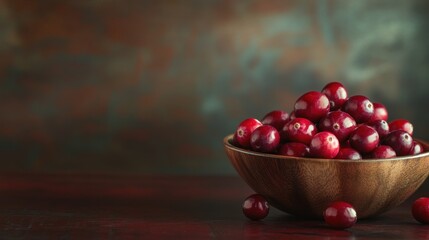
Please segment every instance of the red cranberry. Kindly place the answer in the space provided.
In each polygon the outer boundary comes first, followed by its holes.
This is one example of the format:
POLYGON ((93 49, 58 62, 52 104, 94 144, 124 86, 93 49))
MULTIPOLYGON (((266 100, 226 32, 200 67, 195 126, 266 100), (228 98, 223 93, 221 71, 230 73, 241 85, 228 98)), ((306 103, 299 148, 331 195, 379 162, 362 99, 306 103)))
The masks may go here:
POLYGON ((302 157, 307 157, 309 154, 309 147, 306 145, 302 143, 296 142, 289 142, 282 145, 279 150, 279 154, 287 156, 302 157))
POLYGON ((372 103, 367 97, 359 95, 358 95, 350 97, 344 104, 343 103, 342 110, 348 113, 354 118, 357 123, 361 123, 366 122, 371 119, 374 113, 374 109, 372 103))
POLYGON ((334 112, 329 112, 325 117, 321 119, 318 125, 319 130, 322 131, 328 131, 333 133, 338 139, 341 142, 345 141, 349 136, 355 129, 356 127, 356 123, 355 121, 348 113, 340 111, 332 111, 334 112))
POLYGON ((362 159, 362 157, 359 152, 352 148, 348 147, 341 147, 339 151, 335 158, 338 159, 345 159, 354 160, 358 160, 362 159))
POLYGON ((374 121, 369 123, 366 125, 373 127, 378 133, 380 138, 382 138, 386 136, 390 131, 389 128, 389 124, 384 120, 376 120, 374 121))
POLYGON ((326 95, 329 100, 330 104, 330 107, 331 111, 340 109, 343 104, 347 99, 347 92, 345 88, 341 83, 337 82, 333 82, 329 83, 323 88, 321 92, 326 95))
POLYGON ((330 109, 330 105, 329 100, 325 95, 319 92, 314 91, 310 91, 299 97, 294 106, 295 115, 298 117, 306 118, 313 122, 317 122, 317 121, 328 113, 330 109))
POLYGON ((289 115, 288 121, 292 120, 296 118, 295 111, 291 111, 289 115))
POLYGON ((337 229, 344 229, 352 227, 356 222, 357 220, 357 215, 355 210, 352 205, 346 202, 344 202, 338 201, 340 202, 335 202, 329 205, 327 209, 325 210, 323 215, 324 217, 325 222, 330 226, 337 229))
POLYGON ((339 150, 339 142, 335 135, 331 133, 326 131, 322 131, 314 135, 311 141, 309 146, 310 150, 310 155, 314 157, 321 158, 326 158, 331 159, 333 158, 338 154, 339 150))
POLYGON ((401 130, 402 130, 408 133, 412 136, 413 134, 413 126, 408 120, 402 119, 398 119, 394 120, 389 123, 390 131, 401 130))
POLYGON ((429 224, 429 198, 425 197, 421 197, 414 202, 412 206, 412 214, 415 219, 419 222, 425 224, 429 224))
POLYGON ((290 142, 299 142, 303 143, 307 145, 310 143, 311 139, 317 131, 316 127, 315 126, 310 120, 303 118, 295 118, 284 125, 284 126, 281 133, 283 139, 290 142))
POLYGON ((255 129, 251 135, 250 141, 251 149, 255 151, 261 152, 268 153, 274 152, 277 148, 280 142, 280 136, 277 130, 273 127, 269 125, 263 125, 255 129))
POLYGON ((413 145, 410 151, 409 155, 416 155, 424 152, 424 148, 423 145, 416 141, 413 141, 413 145))
POLYGON ((384 139, 383 144, 387 145, 393 148, 396 153, 397 156, 401 156, 408 155, 410 152, 413 145, 413 140, 410 134, 402 130, 395 130, 397 131, 390 132, 384 139))
POLYGON ((281 131, 282 128, 287 121, 289 116, 288 113, 281 110, 275 110, 266 114, 263 118, 261 122, 265 125, 270 125, 274 127, 279 131, 281 131))
POLYGON ((253 131, 257 128, 263 125, 262 124, 259 120, 258 120, 254 118, 248 118, 241 122, 235 132, 234 137, 234 141, 238 143, 239 145, 240 146, 246 148, 250 148, 250 137, 253 131))
POLYGON ((267 201, 262 195, 258 194, 253 194, 246 198, 242 206, 243 214, 247 217, 252 220, 260 220, 264 218, 268 215, 269 211, 269 205, 267 201))
POLYGON ((350 144, 354 149, 358 150, 361 154, 365 154, 370 152, 376 148, 378 146, 379 142, 379 136, 376 130, 373 128, 369 126, 365 125, 360 125, 350 136, 350 144))
POLYGON ((388 113, 386 107, 382 104, 373 102, 374 113, 369 121, 383 120, 387 121, 388 119, 388 113))
POLYGON ((394 150, 390 146, 384 145, 380 145, 372 151, 370 156, 371 158, 380 159, 384 159, 396 157, 396 154, 394 150))

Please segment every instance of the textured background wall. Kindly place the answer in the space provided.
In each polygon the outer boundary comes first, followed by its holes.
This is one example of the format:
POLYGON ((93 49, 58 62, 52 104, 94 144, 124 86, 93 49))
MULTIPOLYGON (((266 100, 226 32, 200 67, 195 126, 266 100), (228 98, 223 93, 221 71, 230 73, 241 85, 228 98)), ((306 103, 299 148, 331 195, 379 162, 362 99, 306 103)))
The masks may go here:
POLYGON ((426 1, 363 0, 359 1, 298 0, 278 1, 234 1, 198 0, 124 1, 102 0, 70 1, 45 0, 41 1, 0 0, 0 150, 1 170, 143 173, 174 173, 225 174, 234 173, 222 149, 222 138, 233 130, 240 121, 247 117, 261 117, 272 109, 291 110, 295 99, 306 90, 320 90, 325 83, 334 80, 343 82, 348 88, 350 94, 365 94, 377 102, 383 102, 389 108, 391 118, 406 117, 415 124, 416 136, 429 140, 428 83, 429 73, 429 6, 426 1))

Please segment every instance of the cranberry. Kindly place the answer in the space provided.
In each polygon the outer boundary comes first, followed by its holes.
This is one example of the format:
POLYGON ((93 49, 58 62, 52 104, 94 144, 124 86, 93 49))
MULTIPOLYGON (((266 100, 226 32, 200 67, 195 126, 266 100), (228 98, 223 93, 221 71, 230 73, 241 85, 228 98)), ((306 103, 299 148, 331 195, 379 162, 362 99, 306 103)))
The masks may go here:
POLYGON ((372 151, 370 157, 372 158, 379 159, 383 159, 396 157, 396 152, 390 146, 384 145, 380 145, 372 151))
POLYGON ((264 218, 268 215, 269 211, 269 205, 267 201, 262 195, 258 194, 253 194, 248 197, 244 201, 242 206, 243 214, 247 217, 252 220, 260 220, 264 218))
POLYGON ((277 148, 280 142, 280 136, 277 130, 273 127, 269 125, 263 125, 255 129, 251 135, 250 141, 251 149, 255 151, 269 153, 274 152, 277 148))
POLYGON ((344 104, 343 103, 342 110, 348 113, 354 118, 357 123, 361 123, 366 122, 371 119, 374 113, 374 109, 372 103, 367 97, 359 95, 358 95, 350 97, 344 104))
POLYGON ((299 97, 294 106, 295 115, 298 117, 306 118, 313 122, 317 122, 317 121, 328 113, 330 109, 330 105, 329 100, 325 95, 319 92, 314 91, 310 91, 299 97))
POLYGON ((317 129, 315 125, 309 120, 304 118, 296 118, 292 120, 285 124, 281 132, 281 135, 284 140, 291 142, 299 142, 303 143, 307 145, 310 143, 311 139, 317 131, 317 129))
POLYGON ((239 146, 246 148, 250 148, 250 137, 253 131, 257 128, 263 125, 262 124, 259 120, 258 120, 254 118, 249 118, 244 120, 239 124, 239 125, 234 135, 234 141, 239 144, 239 146))
POLYGON ((289 115, 288 121, 292 120, 296 118, 295 111, 291 111, 289 115))
POLYGON ((365 125, 360 125, 350 136, 350 144, 354 149, 358 150, 361 154, 365 154, 370 152, 376 148, 378 146, 379 142, 379 136, 376 130, 373 128, 369 126, 365 125))
POLYGON ((415 219, 419 222, 425 224, 429 224, 429 198, 427 197, 421 197, 414 202, 412 206, 412 214, 415 219))
POLYGON ((282 128, 287 121, 289 116, 288 113, 281 110, 275 110, 266 114, 263 118, 261 122, 262 124, 266 125, 270 125, 274 127, 279 131, 281 131, 282 128))
POLYGON ((326 131, 322 131, 314 135, 312 139, 311 140, 309 148, 310 148, 310 155, 314 157, 331 159, 335 157, 338 153, 339 151, 339 142, 335 135, 331 133, 326 131))
POLYGON ((337 229, 344 229, 352 227, 356 222, 357 220, 357 216, 356 212, 354 208, 350 203, 345 202, 337 201, 339 202, 334 202, 327 207, 323 214, 325 222, 330 226, 337 229))
POLYGON ((382 138, 387 135, 390 131, 389 124, 384 120, 376 120, 366 124, 369 126, 373 127, 378 133, 380 138, 382 138))
POLYGON ((398 119, 394 120, 389 123, 390 131, 401 130, 402 130, 408 133, 412 136, 413 134, 413 126, 408 120, 402 119, 398 119))
POLYGON ((338 159, 342 159, 357 160, 362 159, 362 157, 359 152, 352 148, 348 147, 341 147, 339 151, 335 158, 338 159))
POLYGON ((393 148, 396 153, 397 156, 401 156, 408 155, 410 152, 413 145, 413 140, 410 134, 402 130, 395 130, 397 131, 390 132, 384 139, 383 143, 393 148))
POLYGON ((345 141, 349 136, 355 129, 356 127, 356 123, 355 121, 348 113, 340 111, 332 111, 334 112, 329 112, 325 117, 321 119, 318 125, 319 130, 322 131, 328 131, 333 133, 338 139, 341 142, 345 141))
POLYGON ((410 151, 409 155, 416 155, 424 152, 424 148, 423 145, 416 141, 413 141, 413 145, 410 151))
POLYGON ((347 99, 347 92, 345 88, 341 83, 337 82, 332 82, 330 83, 329 83, 323 88, 321 92, 326 95, 329 100, 330 104, 330 109, 332 110, 336 110, 340 109, 343 104, 347 99))
POLYGON ((289 142, 282 145, 279 150, 279 154, 287 156, 302 157, 307 157, 309 154, 309 147, 306 145, 302 143, 296 142, 289 142))
POLYGON ((388 119, 388 113, 386 107, 382 104, 373 102, 374 113, 369 121, 383 120, 387 121, 388 119))

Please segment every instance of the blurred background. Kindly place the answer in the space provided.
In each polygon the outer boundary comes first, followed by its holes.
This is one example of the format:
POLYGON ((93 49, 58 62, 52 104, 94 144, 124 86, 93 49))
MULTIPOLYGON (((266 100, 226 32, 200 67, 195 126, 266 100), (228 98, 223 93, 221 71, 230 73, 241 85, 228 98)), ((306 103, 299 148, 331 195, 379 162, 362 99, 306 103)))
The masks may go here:
POLYGON ((296 98, 308 90, 320 90, 329 81, 341 81, 351 95, 363 94, 387 106, 391 119, 406 118, 414 124, 416 137, 429 140, 429 106, 429 1, 420 0, 397 1, 387 0, 363 0, 357 1, 325 0, 250 0, 238 1, 216 0, 191 0, 125 1, 103 0, 68 1, 46 0, 0 0, 0 149, 1 171, 126 173, 127 174, 235 174, 223 150, 222 139, 228 134, 233 132, 241 120, 248 117, 262 118, 267 112, 276 109, 291 111, 296 98))

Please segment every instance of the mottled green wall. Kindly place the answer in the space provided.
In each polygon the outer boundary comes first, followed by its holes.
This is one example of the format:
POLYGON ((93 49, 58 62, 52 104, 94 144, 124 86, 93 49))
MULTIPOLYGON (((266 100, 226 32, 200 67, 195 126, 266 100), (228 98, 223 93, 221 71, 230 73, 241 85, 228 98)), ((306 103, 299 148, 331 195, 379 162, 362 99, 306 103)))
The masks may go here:
POLYGON ((277 1, 202 1, 196 0, 174 1, 115 1, 111 0, 67 1, 46 0, 42 1, 2 0, 0 4, 0 155, 3 170, 109 172, 132 173, 178 173, 227 174, 234 173, 222 149, 222 138, 233 130, 240 121, 247 117, 261 117, 272 109, 291 110, 295 99, 302 93, 309 90, 318 90, 328 82, 334 80, 343 82, 349 89, 350 94, 365 94, 375 101, 384 103, 389 108, 391 119, 401 117, 410 119, 415 125, 416 136, 429 140, 428 90, 429 86, 429 4, 425 1, 364 0, 360 1, 297 0, 277 1))

